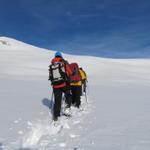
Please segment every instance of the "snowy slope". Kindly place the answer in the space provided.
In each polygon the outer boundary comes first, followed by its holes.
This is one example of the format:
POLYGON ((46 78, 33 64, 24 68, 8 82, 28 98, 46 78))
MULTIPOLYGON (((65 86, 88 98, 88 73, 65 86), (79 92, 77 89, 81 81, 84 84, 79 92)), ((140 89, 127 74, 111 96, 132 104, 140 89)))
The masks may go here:
POLYGON ((51 115, 50 110, 48 107, 51 101, 51 88, 47 79, 48 77, 48 71, 47 71, 50 59, 54 56, 54 52, 39 48, 20 42, 16 40, 4 37, 0 37, 0 119, 0 149, 9 150, 36 150, 34 149, 43 150, 97 150, 150 150, 150 121, 149 117, 150 113, 150 96, 149 92, 150 86, 150 59, 108 59, 85 56, 63 55, 70 62, 78 62, 86 71, 88 75, 88 104, 86 104, 85 97, 82 97, 82 106, 84 110, 80 112, 78 110, 72 109, 73 117, 67 120, 62 117, 61 122, 63 128, 60 133, 50 125, 51 115))

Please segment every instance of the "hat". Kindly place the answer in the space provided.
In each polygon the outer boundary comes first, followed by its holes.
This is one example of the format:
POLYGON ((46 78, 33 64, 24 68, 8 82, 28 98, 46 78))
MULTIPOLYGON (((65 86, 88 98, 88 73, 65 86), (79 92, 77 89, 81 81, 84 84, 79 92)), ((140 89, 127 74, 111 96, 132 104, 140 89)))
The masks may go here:
POLYGON ((60 51, 58 51, 55 53, 55 57, 62 57, 62 55, 60 51))

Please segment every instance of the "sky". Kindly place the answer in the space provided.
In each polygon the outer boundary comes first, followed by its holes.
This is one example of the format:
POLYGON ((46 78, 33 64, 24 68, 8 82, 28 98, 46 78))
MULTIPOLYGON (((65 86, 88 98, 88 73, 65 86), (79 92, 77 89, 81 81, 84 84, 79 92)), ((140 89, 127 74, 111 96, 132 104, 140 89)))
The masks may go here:
POLYGON ((5 36, 9 37, 40 47, 72 54, 85 55, 90 55, 104 57, 129 58, 132 57, 150 57, 150 1, 146 0, 140 1, 142 0, 12 0, 0 0, 0 36, 5 36))

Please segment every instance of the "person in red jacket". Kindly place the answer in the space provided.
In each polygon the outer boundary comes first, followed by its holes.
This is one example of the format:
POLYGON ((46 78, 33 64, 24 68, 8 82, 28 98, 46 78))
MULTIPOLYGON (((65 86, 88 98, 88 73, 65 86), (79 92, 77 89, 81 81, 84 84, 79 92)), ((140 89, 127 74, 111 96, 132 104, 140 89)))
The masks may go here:
POLYGON ((62 94, 64 93, 66 101, 66 108, 70 109, 71 104, 72 102, 70 90, 69 79, 72 74, 72 72, 67 61, 63 59, 62 55, 59 51, 55 53, 55 57, 52 59, 51 64, 49 70, 49 80, 51 80, 52 88, 53 86, 54 97, 54 101, 53 116, 53 120, 56 121, 57 121, 58 117, 60 117, 61 105, 62 98, 62 94))

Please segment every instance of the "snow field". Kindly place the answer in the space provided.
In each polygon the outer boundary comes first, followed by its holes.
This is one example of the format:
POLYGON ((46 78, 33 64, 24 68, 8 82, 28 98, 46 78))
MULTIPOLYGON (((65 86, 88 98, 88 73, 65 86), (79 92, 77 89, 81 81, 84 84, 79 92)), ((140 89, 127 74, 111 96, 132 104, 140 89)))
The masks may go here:
POLYGON ((48 68, 49 62, 54 55, 54 51, 49 51, 42 49, 8 38, 0 37, 0 109, 0 116, 1 120, 0 129, 0 149, 7 150, 89 150, 150 150, 150 121, 149 117, 150 113, 150 96, 149 92, 150 86, 150 59, 109 59, 85 56, 76 56, 63 54, 66 59, 70 62, 77 62, 86 70, 88 77, 88 104, 86 104, 85 97, 82 97, 83 112, 72 108, 72 113, 73 117, 69 119, 62 117, 60 120, 60 128, 54 128, 50 125, 51 121, 51 114, 50 110, 51 102, 51 87, 47 80, 48 76, 48 68))

